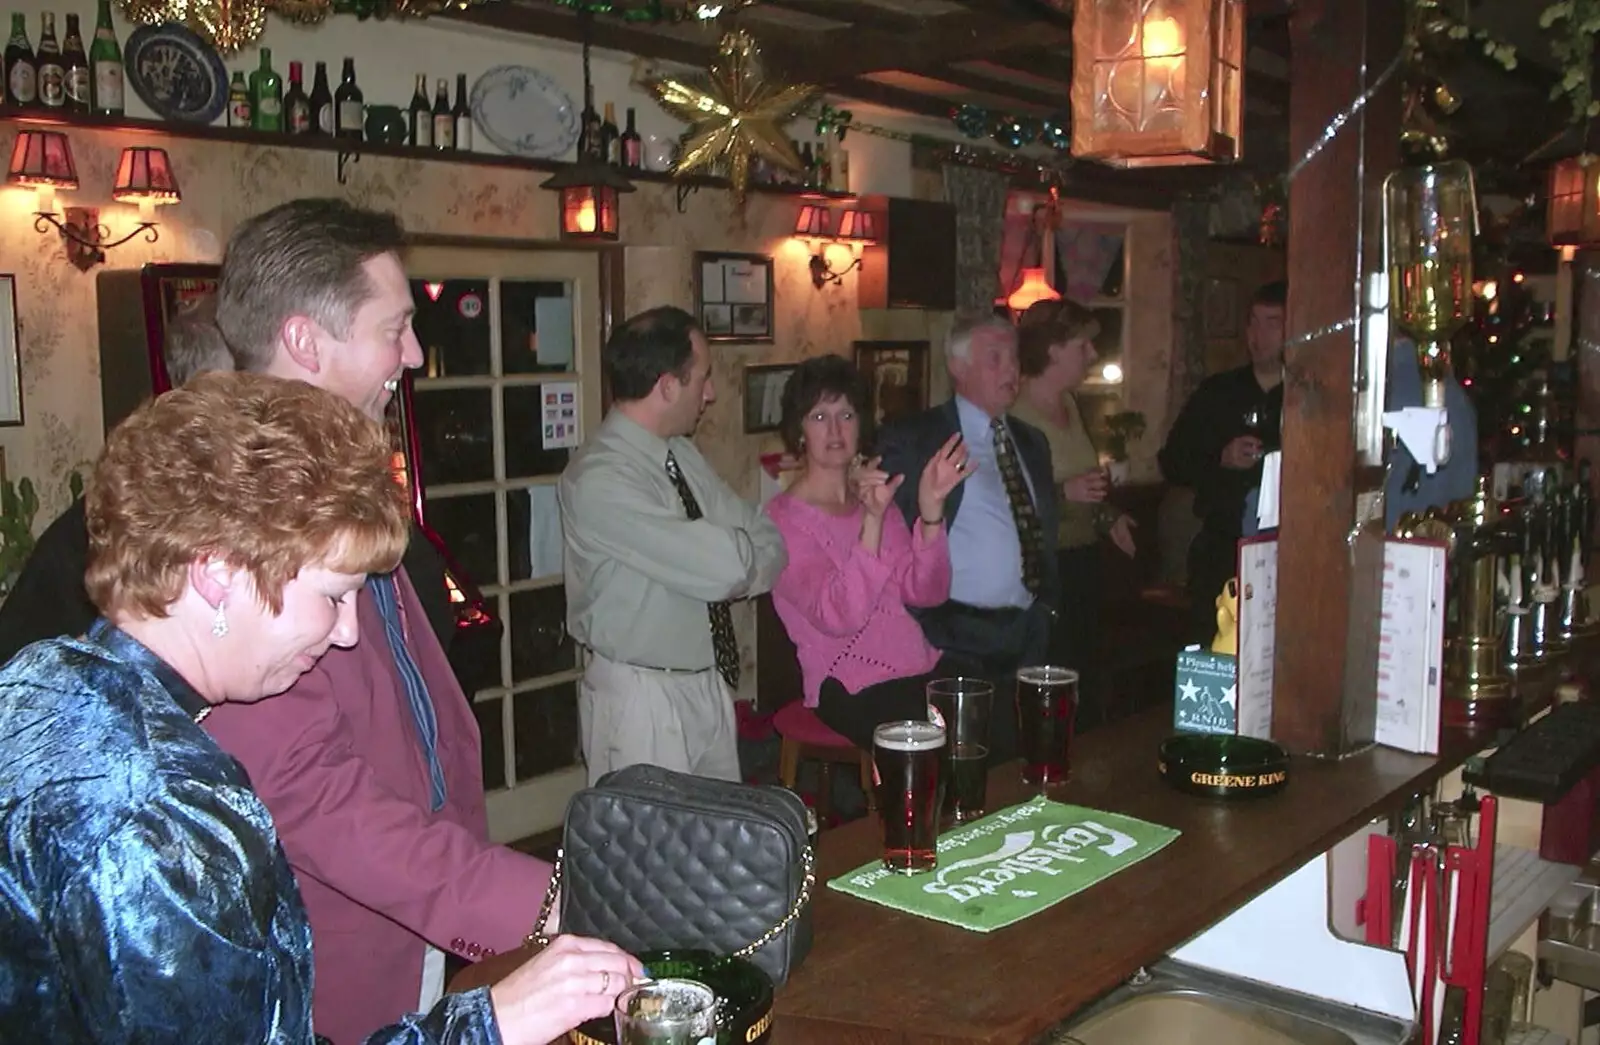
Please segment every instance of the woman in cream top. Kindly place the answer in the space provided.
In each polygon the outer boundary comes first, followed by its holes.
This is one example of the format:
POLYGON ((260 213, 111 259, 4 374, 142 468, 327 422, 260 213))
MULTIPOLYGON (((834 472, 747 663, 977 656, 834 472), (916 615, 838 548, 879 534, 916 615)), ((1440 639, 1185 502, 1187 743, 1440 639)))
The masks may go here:
POLYGON ((1110 486, 1074 395, 1098 355, 1093 343, 1100 326, 1090 310, 1069 300, 1036 302, 1019 320, 1019 361, 1023 384, 1012 414, 1044 431, 1049 442, 1054 479, 1062 494, 1057 546, 1063 599, 1055 631, 1054 654, 1081 674, 1078 728, 1097 724, 1104 715, 1102 686, 1095 670, 1101 568, 1099 539, 1106 535, 1125 555, 1134 556, 1133 520, 1105 502, 1110 486))

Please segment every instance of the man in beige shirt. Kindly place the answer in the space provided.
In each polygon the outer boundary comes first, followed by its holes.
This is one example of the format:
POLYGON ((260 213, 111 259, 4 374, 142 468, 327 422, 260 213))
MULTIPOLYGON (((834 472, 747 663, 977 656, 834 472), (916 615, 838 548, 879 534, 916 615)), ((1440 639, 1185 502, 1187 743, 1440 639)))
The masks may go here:
POLYGON ((631 317, 613 333, 602 355, 615 403, 598 430, 573 457, 559 483, 569 632, 591 652, 579 693, 580 733, 590 784, 607 772, 640 762, 727 780, 740 779, 732 702, 740 666, 728 601, 767 591, 787 562, 782 540, 774 524, 754 505, 739 498, 715 473, 689 439, 706 405, 715 399, 708 345, 692 317, 680 309, 663 306, 631 317))

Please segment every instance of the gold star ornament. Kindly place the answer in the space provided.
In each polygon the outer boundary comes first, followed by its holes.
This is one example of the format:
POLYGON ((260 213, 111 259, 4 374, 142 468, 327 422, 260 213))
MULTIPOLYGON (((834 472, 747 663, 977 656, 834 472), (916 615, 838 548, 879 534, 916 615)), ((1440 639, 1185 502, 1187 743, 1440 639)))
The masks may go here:
POLYGON ((756 41, 747 31, 729 31, 720 41, 717 59, 705 73, 656 77, 645 82, 651 94, 668 113, 690 125, 673 171, 678 177, 709 168, 726 158, 735 197, 742 205, 749 182, 750 160, 754 154, 790 171, 801 171, 802 162, 784 128, 819 93, 814 85, 776 85, 766 79, 756 41))

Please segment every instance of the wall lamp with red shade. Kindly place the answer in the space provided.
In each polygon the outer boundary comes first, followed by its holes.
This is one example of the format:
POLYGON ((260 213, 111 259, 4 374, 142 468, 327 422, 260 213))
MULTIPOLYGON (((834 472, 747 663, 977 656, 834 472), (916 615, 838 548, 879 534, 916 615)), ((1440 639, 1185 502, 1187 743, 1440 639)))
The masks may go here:
POLYGON ((105 252, 143 235, 148 243, 159 239, 154 207, 181 202, 181 193, 166 152, 159 148, 129 147, 122 150, 112 194, 114 201, 137 204, 140 218, 133 231, 112 241, 108 227, 100 222, 97 208, 66 207, 63 216, 56 216, 55 193, 78 189, 79 183, 69 140, 62 131, 22 130, 15 138, 6 184, 35 189, 35 230, 44 235, 53 226, 62 237, 69 260, 83 272, 105 261, 105 252))
POLYGON ((814 286, 819 289, 829 283, 841 283, 844 275, 863 266, 862 253, 864 247, 878 241, 876 218, 870 211, 848 210, 840 214, 837 234, 831 231, 832 217, 827 208, 816 204, 806 204, 801 207, 794 234, 796 238, 808 241, 811 246, 810 271, 814 286), (847 267, 835 270, 825 256, 826 247, 829 241, 847 244, 855 258, 847 267))

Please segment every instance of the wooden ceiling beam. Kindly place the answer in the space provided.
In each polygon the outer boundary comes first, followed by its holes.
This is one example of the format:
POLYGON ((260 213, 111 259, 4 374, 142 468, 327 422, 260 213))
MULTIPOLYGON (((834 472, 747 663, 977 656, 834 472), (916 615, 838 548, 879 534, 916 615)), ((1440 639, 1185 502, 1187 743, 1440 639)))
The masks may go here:
POLYGON ((922 21, 914 15, 856 0, 766 0, 750 10, 755 14, 761 7, 778 8, 867 28, 901 31, 914 28, 922 21))
MULTIPOLYGON (((436 16, 474 25, 581 44, 584 38, 584 27, 579 17, 565 8, 536 6, 515 1, 474 6, 465 10, 452 11, 436 16)), ((596 48, 623 52, 651 59, 704 67, 713 55, 715 46, 681 39, 612 18, 594 18, 590 27, 590 43, 596 48)))
POLYGON ((1070 96, 1065 86, 1059 94, 1050 91, 988 76, 979 71, 958 68, 948 65, 941 69, 922 72, 916 74, 965 90, 1004 100, 1025 114, 1034 113, 1046 115, 1071 109, 1070 96))
MULTIPOLYGON (((951 62, 983 58, 1013 50, 1071 43, 1070 28, 1047 23, 1013 20, 991 11, 950 15, 921 21, 919 29, 906 31, 844 29, 813 36, 788 59, 778 64, 793 76, 828 87, 866 73, 896 70, 925 74, 951 62)), ((779 59, 769 46, 768 52, 776 63, 779 59)))

